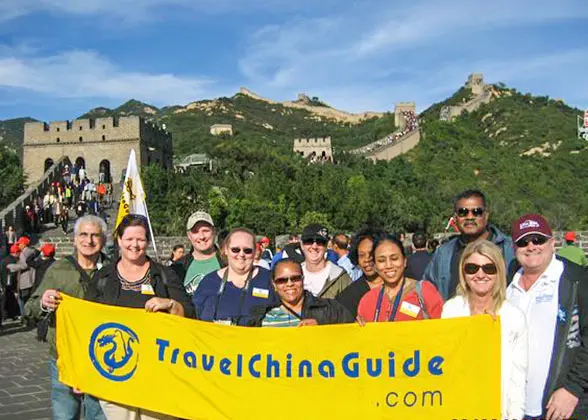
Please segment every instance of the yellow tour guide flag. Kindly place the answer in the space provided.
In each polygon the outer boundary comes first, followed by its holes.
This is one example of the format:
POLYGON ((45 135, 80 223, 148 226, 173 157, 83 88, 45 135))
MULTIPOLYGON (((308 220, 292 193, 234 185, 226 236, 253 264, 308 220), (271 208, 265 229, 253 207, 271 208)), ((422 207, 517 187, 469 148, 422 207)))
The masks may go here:
POLYGON ((148 214, 146 202, 146 196, 143 187, 138 167, 136 161, 136 155, 134 149, 131 149, 125 175, 124 184, 122 188, 119 207, 115 227, 116 228, 124 217, 129 214, 137 214, 142 215, 148 218, 148 214))
POLYGON ((314 326, 295 328, 247 328, 207 323, 159 313, 148 313, 143 310, 101 305, 65 296, 57 313, 57 340, 59 380, 101 399, 187 419, 411 419, 436 420, 500 418, 500 322, 487 315, 453 319, 369 324, 364 327, 355 325, 314 326))

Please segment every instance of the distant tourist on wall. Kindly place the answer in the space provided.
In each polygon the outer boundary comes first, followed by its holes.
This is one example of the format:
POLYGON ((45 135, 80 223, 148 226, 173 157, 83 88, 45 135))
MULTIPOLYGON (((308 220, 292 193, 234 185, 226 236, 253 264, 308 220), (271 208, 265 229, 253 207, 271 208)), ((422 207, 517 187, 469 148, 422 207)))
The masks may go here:
POLYGON ((576 245, 577 237, 575 232, 570 231, 565 233, 563 247, 556 254, 581 266, 588 266, 588 260, 584 251, 584 250, 576 245))

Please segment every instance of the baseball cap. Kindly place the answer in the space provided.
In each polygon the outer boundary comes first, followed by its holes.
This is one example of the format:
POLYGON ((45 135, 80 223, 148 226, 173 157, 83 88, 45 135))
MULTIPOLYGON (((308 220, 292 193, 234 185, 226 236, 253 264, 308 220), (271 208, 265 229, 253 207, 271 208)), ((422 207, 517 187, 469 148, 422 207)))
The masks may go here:
POLYGON ((303 230, 301 238, 303 242, 306 240, 321 239, 327 241, 329 240, 328 229, 323 225, 318 223, 314 223, 306 226, 303 230))
POLYGON ((20 253, 20 249, 18 245, 18 244, 14 243, 16 244, 11 245, 10 250, 10 254, 16 254, 20 253))
POLYGON ((20 245, 24 245, 25 247, 29 245, 30 245, 30 240, 29 238, 25 236, 22 236, 18 239, 17 244, 20 245))
POLYGON ((564 239, 567 241, 576 241, 577 237, 575 232, 571 231, 569 231, 565 233, 564 239))
POLYGON ((545 218, 538 214, 528 214, 521 217, 512 224, 512 231, 513 241, 516 242, 528 235, 535 234, 550 238, 552 237, 552 230, 549 224, 545 218))
POLYGON ((259 243, 269 244, 270 243, 270 239, 268 237, 264 236, 259 240, 259 243))
POLYGON ((202 221, 207 223, 213 227, 214 227, 214 223, 211 216, 207 212, 203 211, 197 211, 193 213, 192 213, 189 218, 187 222, 186 227, 187 231, 191 230, 194 226, 197 223, 202 221))
POLYGON ((55 245, 54 245, 50 243, 45 243, 40 249, 42 254, 46 257, 50 257, 55 255, 55 249, 56 251, 55 245))

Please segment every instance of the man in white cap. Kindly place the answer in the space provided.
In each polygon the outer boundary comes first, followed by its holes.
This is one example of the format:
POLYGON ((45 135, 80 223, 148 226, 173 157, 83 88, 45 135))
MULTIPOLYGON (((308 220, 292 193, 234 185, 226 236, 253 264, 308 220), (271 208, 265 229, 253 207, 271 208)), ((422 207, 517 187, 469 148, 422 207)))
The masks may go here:
POLYGON ((193 295, 200 282, 205 275, 221 268, 221 260, 218 254, 215 244, 216 233, 214 223, 211 217, 207 212, 199 210, 191 214, 186 224, 187 236, 192 245, 191 252, 181 258, 171 266, 184 282, 184 286, 188 295, 193 295))

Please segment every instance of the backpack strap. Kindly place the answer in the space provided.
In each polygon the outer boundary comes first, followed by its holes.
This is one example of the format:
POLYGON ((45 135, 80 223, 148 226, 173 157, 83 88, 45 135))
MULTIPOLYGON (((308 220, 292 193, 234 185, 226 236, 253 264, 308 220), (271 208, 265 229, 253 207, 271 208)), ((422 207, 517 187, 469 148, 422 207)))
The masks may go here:
POLYGON ((422 280, 418 280, 416 284, 416 291, 418 300, 423 312, 423 317, 424 319, 428 319, 430 318, 426 308, 423 296, 422 287, 422 280))

